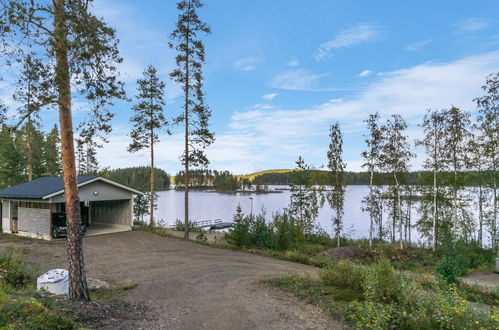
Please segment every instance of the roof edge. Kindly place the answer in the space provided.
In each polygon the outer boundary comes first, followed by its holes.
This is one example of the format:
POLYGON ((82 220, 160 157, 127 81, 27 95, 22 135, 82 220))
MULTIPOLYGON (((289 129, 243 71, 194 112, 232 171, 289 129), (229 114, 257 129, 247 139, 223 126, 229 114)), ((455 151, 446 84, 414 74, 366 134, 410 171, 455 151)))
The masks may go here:
MULTIPOLYGON (((78 188, 97 181, 102 181, 104 182, 129 191, 140 195, 144 195, 144 193, 140 191, 127 186, 111 180, 98 176, 94 178, 83 182, 79 184, 78 183, 78 188)), ((57 196, 64 193, 64 189, 63 189, 44 196, 40 199, 44 200, 57 196)))

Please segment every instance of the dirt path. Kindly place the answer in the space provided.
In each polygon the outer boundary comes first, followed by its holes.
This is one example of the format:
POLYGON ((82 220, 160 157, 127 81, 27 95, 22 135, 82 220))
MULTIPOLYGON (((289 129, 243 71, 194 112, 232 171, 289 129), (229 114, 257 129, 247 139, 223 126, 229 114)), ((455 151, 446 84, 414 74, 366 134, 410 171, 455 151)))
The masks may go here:
MULTIPOLYGON (((88 276, 112 283, 117 283, 130 281, 138 284, 137 288, 130 291, 127 300, 134 302, 145 302, 155 310, 157 317, 144 323, 142 328, 197 329, 340 329, 344 327, 314 306, 308 305, 289 295, 260 285, 259 281, 266 276, 289 272, 314 274, 315 269, 307 266, 240 252, 213 248, 198 244, 154 235, 144 232, 128 232, 84 238, 85 254, 88 276)), ((46 242, 28 240, 14 243, 24 249, 29 261, 43 266, 41 270, 66 266, 64 241, 46 242)), ((11 244, 0 242, 0 250, 11 244)))
POLYGON ((472 273, 462 277, 461 276, 461 280, 465 283, 472 285, 478 285, 484 287, 488 289, 493 289, 499 286, 499 274, 491 272, 476 271, 472 273))

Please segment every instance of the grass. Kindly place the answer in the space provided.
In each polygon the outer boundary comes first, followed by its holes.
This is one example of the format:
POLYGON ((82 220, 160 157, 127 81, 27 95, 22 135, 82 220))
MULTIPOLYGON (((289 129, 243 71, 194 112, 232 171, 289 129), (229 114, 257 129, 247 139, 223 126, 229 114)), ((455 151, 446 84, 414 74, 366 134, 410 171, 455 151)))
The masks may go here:
POLYGON ((323 268, 318 278, 290 274, 264 279, 265 284, 293 293, 297 297, 324 309, 328 309, 335 318, 342 320, 357 328, 399 329, 491 329, 499 328, 498 291, 488 290, 476 286, 458 285, 446 285, 429 276, 416 276, 412 273, 403 272, 395 269, 388 260, 381 260, 371 264, 363 264, 346 260, 341 260, 331 267, 323 268), (478 308, 471 302, 479 302, 483 304, 478 308))
POLYGON ((108 288, 102 288, 90 290, 91 301, 97 301, 105 303, 123 303, 123 299, 127 292, 135 288, 139 285, 135 283, 124 283, 114 287, 108 288))

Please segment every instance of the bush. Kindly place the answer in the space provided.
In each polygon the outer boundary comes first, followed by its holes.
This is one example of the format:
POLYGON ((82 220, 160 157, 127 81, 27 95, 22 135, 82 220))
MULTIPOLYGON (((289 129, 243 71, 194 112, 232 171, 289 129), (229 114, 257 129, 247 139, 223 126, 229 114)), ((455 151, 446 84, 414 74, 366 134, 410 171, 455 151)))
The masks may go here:
POLYGON ((461 275, 461 268, 458 264, 454 257, 446 256, 439 260, 436 267, 436 272, 439 279, 448 284, 454 284, 458 282, 458 276, 461 275))
POLYGON ((5 284, 16 288, 20 288, 24 286, 32 280, 32 277, 28 275, 25 269, 21 254, 15 251, 9 251, 3 255, 0 255, 0 284, 4 283, 5 284))
POLYGON ((388 303, 399 302, 410 289, 409 280, 404 277, 400 272, 396 271, 387 259, 382 259, 366 269, 364 281, 365 293, 366 297, 370 300, 388 303))
POLYGON ((274 246, 276 250, 282 251, 294 249, 301 249, 303 245, 303 235, 300 229, 293 220, 288 214, 285 213, 281 215, 279 214, 274 215, 272 225, 274 231, 273 236, 274 246))
POLYGON ((392 305, 369 301, 366 302, 352 302, 347 305, 345 309, 345 318, 358 329, 392 329, 396 307, 392 305))
POLYGON ((347 288, 356 292, 361 292, 363 289, 363 271, 361 266, 357 265, 350 261, 346 260, 340 260, 335 264, 326 268, 320 273, 320 277, 323 282, 327 285, 333 286, 341 288, 347 288))
POLYGON ((250 229, 251 241, 252 245, 257 248, 264 249, 272 249, 274 246, 271 235, 271 231, 265 220, 264 215, 257 215, 254 219, 250 219, 250 229))

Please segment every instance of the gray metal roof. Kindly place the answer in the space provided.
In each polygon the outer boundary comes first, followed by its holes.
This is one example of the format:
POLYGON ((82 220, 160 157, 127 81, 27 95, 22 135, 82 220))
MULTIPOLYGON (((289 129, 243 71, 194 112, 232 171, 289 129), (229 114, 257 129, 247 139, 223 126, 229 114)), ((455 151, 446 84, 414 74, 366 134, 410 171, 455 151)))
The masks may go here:
MULTIPOLYGON (((42 177, 29 182, 22 183, 0 191, 0 198, 15 199, 43 199, 43 197, 65 189, 64 188, 63 177, 42 177)), ((97 176, 78 176, 78 184, 80 184, 98 178, 97 176)))

